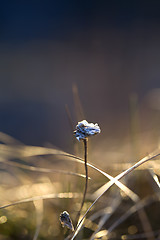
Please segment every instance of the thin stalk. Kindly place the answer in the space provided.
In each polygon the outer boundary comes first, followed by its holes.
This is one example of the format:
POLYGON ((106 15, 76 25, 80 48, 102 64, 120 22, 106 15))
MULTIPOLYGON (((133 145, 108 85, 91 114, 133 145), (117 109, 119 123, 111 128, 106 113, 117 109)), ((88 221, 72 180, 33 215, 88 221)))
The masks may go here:
POLYGON ((86 196, 88 185, 88 168, 87 164, 88 154, 88 140, 86 137, 83 141, 84 145, 84 153, 85 169, 85 177, 86 175, 85 182, 85 186, 84 190, 83 197, 80 209, 79 210, 76 217, 76 224, 78 224, 79 218, 84 204, 86 196))

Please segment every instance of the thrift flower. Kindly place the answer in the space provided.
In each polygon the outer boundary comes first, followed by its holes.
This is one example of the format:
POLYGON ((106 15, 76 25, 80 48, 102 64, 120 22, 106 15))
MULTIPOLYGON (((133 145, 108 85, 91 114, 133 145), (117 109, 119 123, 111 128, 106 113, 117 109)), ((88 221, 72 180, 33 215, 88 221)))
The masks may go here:
POLYGON ((60 221, 63 227, 65 226, 71 230, 74 231, 74 228, 71 220, 68 212, 66 211, 64 211, 64 212, 60 214, 60 221))
POLYGON ((76 127, 76 131, 75 129, 74 133, 76 137, 79 141, 82 140, 86 139, 87 137, 95 135, 101 132, 100 128, 96 122, 96 124, 90 123, 89 123, 85 120, 84 120, 80 122, 79 121, 76 127))

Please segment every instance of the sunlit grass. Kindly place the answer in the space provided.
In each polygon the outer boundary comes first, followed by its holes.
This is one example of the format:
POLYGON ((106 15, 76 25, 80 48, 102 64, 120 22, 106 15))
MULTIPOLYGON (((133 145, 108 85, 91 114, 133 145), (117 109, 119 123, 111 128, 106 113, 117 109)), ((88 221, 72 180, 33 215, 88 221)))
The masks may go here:
MULTIPOLYGON (((59 214, 65 210, 68 211, 73 222, 74 223, 78 211, 80 207, 85 179, 84 169, 82 167, 84 163, 83 159, 79 157, 54 148, 27 146, 6 135, 1 133, 0 136, 0 169, 1 173, 0 178, 0 212, 0 239, 60 239, 138 239, 157 239, 160 233, 158 221, 160 201, 159 188, 159 177, 156 170, 159 166, 159 157, 160 153, 159 149, 143 158, 142 160, 129 163, 123 163, 123 166, 117 163, 120 173, 114 178, 109 174, 107 170, 101 170, 101 160, 98 167, 88 161, 89 175, 89 186, 80 221, 73 234, 67 229, 62 227, 59 221, 59 214), (79 169, 76 173, 75 169, 79 169)), ((113 174, 116 162, 109 166, 111 167, 113 174)))

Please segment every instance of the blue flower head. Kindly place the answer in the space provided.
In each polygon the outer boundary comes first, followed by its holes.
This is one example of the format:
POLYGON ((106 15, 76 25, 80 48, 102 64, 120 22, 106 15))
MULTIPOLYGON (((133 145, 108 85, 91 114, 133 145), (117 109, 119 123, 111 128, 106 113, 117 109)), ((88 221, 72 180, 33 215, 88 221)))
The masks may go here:
POLYGON ((74 133, 78 141, 83 140, 89 137, 90 136, 96 135, 97 134, 101 132, 100 128, 96 122, 96 124, 90 123, 89 123, 85 120, 84 120, 80 122, 79 121, 76 127, 76 131, 75 129, 74 133))

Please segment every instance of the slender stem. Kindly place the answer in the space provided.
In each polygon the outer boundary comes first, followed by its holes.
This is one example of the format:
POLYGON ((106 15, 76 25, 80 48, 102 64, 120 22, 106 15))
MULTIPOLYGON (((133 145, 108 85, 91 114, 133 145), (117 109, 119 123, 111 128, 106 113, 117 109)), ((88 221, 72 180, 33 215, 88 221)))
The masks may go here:
POLYGON ((84 190, 83 197, 80 209, 79 210, 76 217, 76 224, 78 224, 78 221, 83 207, 85 200, 87 191, 88 183, 88 168, 87 164, 88 154, 88 140, 87 138, 83 140, 84 144, 84 153, 85 169, 85 173, 86 177, 85 182, 85 186, 84 190))

